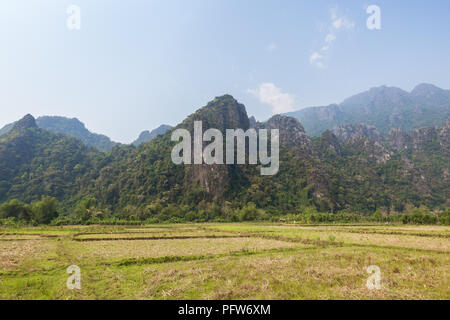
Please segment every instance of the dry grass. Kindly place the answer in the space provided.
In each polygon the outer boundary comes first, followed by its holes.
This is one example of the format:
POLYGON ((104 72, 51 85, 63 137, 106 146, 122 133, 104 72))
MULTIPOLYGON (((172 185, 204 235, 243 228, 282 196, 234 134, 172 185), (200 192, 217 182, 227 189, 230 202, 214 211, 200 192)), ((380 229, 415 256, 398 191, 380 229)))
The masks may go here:
MULTIPOLYGON (((361 232, 358 232, 358 227, 348 231, 339 227, 302 227, 280 226, 231 225, 216 225, 210 227, 218 230, 238 234, 240 233, 262 231, 266 230, 265 236, 290 239, 297 239, 323 241, 333 239, 333 242, 342 243, 345 245, 366 246, 393 247, 428 250, 433 250, 445 252, 450 251, 450 239, 439 235, 425 237, 406 234, 389 234, 386 230, 386 234, 361 232)), ((450 230, 448 227, 442 227, 446 229, 440 230, 441 234, 450 230)), ((393 227, 387 227, 388 231, 393 227)))
POLYGON ((226 237, 230 237, 230 234, 225 232, 206 232, 202 230, 191 232, 179 232, 178 230, 173 232, 154 232, 150 233, 144 232, 127 232, 113 233, 91 234, 82 234, 74 236, 74 240, 87 240, 96 241, 104 239, 105 240, 124 240, 128 239, 135 240, 143 240, 147 239, 150 240, 154 239, 158 240, 166 238, 195 238, 208 237, 213 238, 226 237))
POLYGON ((245 238, 229 238, 223 239, 219 238, 217 239, 198 239, 166 240, 148 241, 144 240, 124 241, 123 240, 90 242, 71 243, 69 249, 73 257, 81 264, 86 261, 112 261, 130 258, 138 258, 177 256, 186 256, 207 255, 228 253, 242 250, 255 251, 265 250, 279 248, 293 248, 299 246, 296 244, 272 240, 245 238))
POLYGON ((0 299, 254 299, 450 299, 450 288, 448 269, 450 262, 449 227, 368 226, 295 226, 248 224, 203 224, 136 227, 110 227, 104 226, 3 229, 0 236, 0 299), (81 267, 83 287, 82 291, 68 291, 65 286, 67 275, 65 269, 73 263, 81 267), (365 269, 370 265, 380 266, 382 274, 382 289, 373 291, 367 289, 365 284, 368 276, 365 269), (132 240, 137 237, 178 237, 188 237, 183 239, 132 240), (99 241, 77 242, 75 238, 94 239, 99 241))
POLYGON ((46 240, 48 241, 25 240, 27 241, 10 241, 0 242, 0 271, 20 270, 20 267, 24 267, 26 263, 35 260, 45 260, 52 256, 52 252, 55 247, 55 243, 52 241, 46 240))
POLYGON ((287 254, 283 253, 266 256, 255 256, 250 259, 246 257, 220 259, 206 263, 200 262, 176 263, 145 268, 145 287, 140 298, 161 299, 179 299, 187 297, 195 299, 448 299, 450 295, 448 278, 443 278, 449 263, 448 258, 441 261, 432 256, 422 255, 405 255, 399 252, 393 261, 390 256, 381 250, 368 251, 360 249, 354 250, 343 248, 331 248, 318 251, 310 250, 287 254), (368 277, 366 267, 374 263, 381 267, 382 289, 373 291, 367 289, 365 283, 368 277))

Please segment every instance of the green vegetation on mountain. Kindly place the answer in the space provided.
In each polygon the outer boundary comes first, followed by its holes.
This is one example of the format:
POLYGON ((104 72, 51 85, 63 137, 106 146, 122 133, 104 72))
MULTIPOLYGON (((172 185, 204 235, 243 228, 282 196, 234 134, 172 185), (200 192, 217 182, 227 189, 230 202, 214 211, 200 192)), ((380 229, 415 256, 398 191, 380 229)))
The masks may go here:
POLYGON ((91 173, 95 174, 96 167, 95 160, 104 157, 100 152, 93 148, 89 148, 77 139, 53 133, 39 128, 31 115, 27 115, 21 120, 16 122, 12 130, 0 137, 0 201, 6 201, 12 199, 18 199, 27 203, 40 200, 42 196, 52 196, 65 203, 70 203, 72 197, 78 193, 81 179, 89 177, 91 173))
POLYGON ((414 212, 415 208, 421 208, 420 214, 434 221, 447 221, 446 209, 450 202, 449 163, 450 119, 443 126, 418 129, 411 132, 392 130, 389 135, 383 136, 373 127, 362 125, 345 125, 311 139, 297 119, 278 115, 263 123, 249 121, 245 107, 228 94, 215 99, 189 117, 175 128, 186 128, 192 133, 194 121, 202 120, 204 130, 215 128, 221 130, 239 128, 246 130, 250 127, 280 130, 280 170, 276 176, 260 176, 260 166, 246 165, 175 165, 171 159, 171 151, 175 143, 171 141, 171 130, 139 146, 116 146, 108 154, 86 146, 81 141, 38 128, 33 117, 28 116, 16 123, 11 131, 0 137, 0 201, 7 204, 0 209, 0 216, 31 221, 49 222, 48 215, 39 213, 37 202, 55 198, 59 203, 59 217, 52 223, 96 223, 120 221, 240 221, 298 215, 297 219, 313 221, 355 220, 362 216, 395 219, 408 222, 410 218, 399 218, 402 212, 414 212), (437 210, 433 216, 429 209, 437 210))
MULTIPOLYGON (((115 146, 119 144, 111 141, 107 136, 93 133, 88 130, 82 122, 75 118, 71 119, 63 117, 51 116, 44 116, 36 119, 36 123, 39 128, 55 133, 61 134, 79 139, 88 146, 95 147, 102 151, 110 151, 115 146)), ((14 128, 14 122, 13 124, 9 124, 0 129, 0 136, 4 135, 14 128)))

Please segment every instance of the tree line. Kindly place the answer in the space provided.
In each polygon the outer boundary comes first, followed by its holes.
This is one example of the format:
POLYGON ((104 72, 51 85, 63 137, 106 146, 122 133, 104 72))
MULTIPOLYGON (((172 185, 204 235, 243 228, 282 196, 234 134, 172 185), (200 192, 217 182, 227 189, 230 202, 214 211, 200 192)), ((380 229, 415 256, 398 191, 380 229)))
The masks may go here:
POLYGON ((200 203, 196 209, 185 205, 181 206, 173 204, 164 207, 159 203, 153 203, 143 208, 137 208, 133 206, 126 207, 120 214, 114 213, 104 208, 95 198, 87 197, 78 202, 72 213, 66 214, 61 211, 59 202, 55 198, 48 196, 43 196, 41 200, 27 204, 15 199, 0 205, 0 225, 16 224, 25 225, 72 225, 76 224, 87 225, 95 224, 128 225, 163 223, 210 222, 230 222, 263 221, 306 224, 353 223, 369 222, 415 224, 435 224, 450 225, 450 206, 443 210, 436 210, 432 211, 425 206, 417 207, 412 207, 403 212, 389 212, 378 210, 369 215, 364 215, 342 211, 337 213, 319 212, 315 206, 309 206, 300 208, 297 213, 283 215, 269 212, 259 208, 251 202, 243 206, 227 202, 223 207, 214 204, 200 203))

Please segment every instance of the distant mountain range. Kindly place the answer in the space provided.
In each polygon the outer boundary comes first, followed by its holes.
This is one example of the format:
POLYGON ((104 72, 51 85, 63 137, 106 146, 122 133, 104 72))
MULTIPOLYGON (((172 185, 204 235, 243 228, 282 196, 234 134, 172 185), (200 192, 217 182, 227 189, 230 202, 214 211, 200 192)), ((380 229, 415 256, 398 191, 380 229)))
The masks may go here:
MULTIPOLYGON (((410 132, 415 129, 427 126, 438 126, 443 124, 450 115, 450 90, 445 90, 430 84, 419 84, 410 93, 399 88, 383 86, 374 88, 346 99, 339 105, 335 104, 321 107, 312 107, 285 114, 287 116, 294 117, 300 121, 309 136, 320 136, 325 130, 332 130, 342 125, 353 124, 364 124, 375 127, 381 135, 388 135, 391 129, 399 129, 410 132)), ((104 135, 90 132, 80 120, 54 116, 44 116, 36 119, 37 127, 53 132, 80 139, 85 145, 95 147, 102 151, 111 151, 114 146, 121 145, 104 135)), ((132 144, 136 146, 150 141, 159 135, 163 134, 173 127, 167 125, 163 125, 151 131, 143 131, 132 144)), ((0 129, 0 136, 10 131, 14 127, 14 122, 0 129)), ((253 116, 249 118, 252 128, 256 122, 253 116)))
MULTIPOLYGON (((39 128, 47 130, 54 133, 63 134, 70 137, 79 138, 85 145, 95 147, 102 151, 111 151, 114 146, 120 145, 120 143, 114 142, 107 136, 90 132, 85 126, 85 124, 75 118, 70 118, 55 116, 44 116, 36 119, 36 123, 39 128)), ((172 127, 163 125, 151 132, 147 131, 142 132, 137 140, 133 143, 136 147, 142 143, 151 141, 154 137, 164 133, 172 127)), ((14 127, 15 123, 11 123, 0 129, 0 136, 6 134, 14 127)))
POLYGON ((335 104, 328 106, 308 108, 285 114, 296 118, 302 123, 308 135, 319 136, 326 130, 330 130, 340 125, 363 123, 374 126, 384 135, 388 134, 391 129, 399 129, 407 131, 411 131, 420 127, 442 125, 450 115, 450 90, 445 90, 430 84, 419 84, 410 93, 398 88, 385 86, 374 88, 346 99, 339 105, 335 104))
POLYGON ((132 144, 136 146, 138 146, 144 143, 150 142, 151 140, 155 138, 159 135, 161 135, 165 133, 173 127, 169 125, 162 125, 157 128, 151 131, 144 131, 139 135, 138 139, 133 142, 132 144))

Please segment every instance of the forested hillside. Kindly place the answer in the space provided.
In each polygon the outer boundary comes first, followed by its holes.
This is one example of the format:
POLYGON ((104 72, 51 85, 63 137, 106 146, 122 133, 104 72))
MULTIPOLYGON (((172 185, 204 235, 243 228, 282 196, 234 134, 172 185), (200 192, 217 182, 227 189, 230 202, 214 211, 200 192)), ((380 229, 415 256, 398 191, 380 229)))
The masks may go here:
POLYGON ((275 116, 264 123, 249 121, 245 107, 228 94, 215 99, 189 117, 175 128, 185 128, 192 132, 194 121, 202 120, 204 130, 215 128, 221 130, 237 128, 280 129, 280 170, 276 176, 260 176, 260 166, 248 165, 174 165, 171 159, 171 151, 175 143, 171 141, 171 130, 138 147, 130 146, 116 146, 108 154, 86 146, 78 140, 49 132, 38 127, 32 116, 27 116, 15 124, 13 129, 0 138, 0 201, 5 202, 16 199, 28 204, 45 196, 55 197, 60 203, 60 214, 85 220, 91 218, 152 219, 161 220, 174 219, 203 221, 217 219, 234 220, 238 213, 256 215, 265 218, 276 215, 294 214, 309 210, 332 213, 349 212, 365 215, 381 210, 386 213, 401 212, 408 208, 422 206, 445 209, 450 203, 449 172, 450 119, 443 126, 421 128, 408 133, 397 129, 384 136, 375 128, 365 125, 346 125, 325 132, 319 137, 309 138, 299 120, 284 116, 275 116))
MULTIPOLYGON (((63 117, 53 116, 44 116, 36 119, 36 123, 38 127, 54 133, 63 134, 67 136, 77 138, 88 146, 95 147, 102 151, 110 151, 114 146, 118 145, 118 143, 111 141, 107 136, 90 132, 81 121, 75 118, 71 119, 63 117)), ((4 126, 0 131, 0 136, 6 134, 13 128, 15 123, 12 123, 4 126)))

